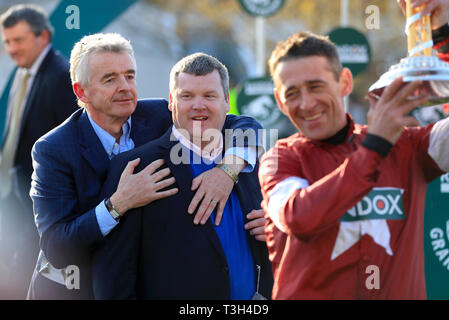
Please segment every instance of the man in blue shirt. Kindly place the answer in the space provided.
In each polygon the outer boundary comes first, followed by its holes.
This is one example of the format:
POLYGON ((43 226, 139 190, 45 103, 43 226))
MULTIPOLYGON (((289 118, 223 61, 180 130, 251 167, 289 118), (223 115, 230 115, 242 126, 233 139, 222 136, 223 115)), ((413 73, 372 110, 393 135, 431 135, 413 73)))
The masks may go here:
POLYGON ((238 177, 230 170, 226 161, 222 162, 223 145, 227 145, 229 135, 224 130, 227 126, 226 114, 229 110, 229 80, 226 67, 213 57, 199 53, 182 58, 171 70, 169 109, 172 113, 173 126, 160 138, 113 159, 102 193, 105 198, 114 192, 122 171, 130 159, 138 157, 142 160, 136 168, 137 173, 155 159, 163 158, 175 180, 179 192, 169 198, 165 198, 128 212, 93 255, 93 278, 95 299, 249 299, 262 296, 271 297, 272 274, 264 238, 265 213, 260 208, 261 195, 257 175, 257 163, 254 170, 244 170, 238 177), (209 220, 205 225, 195 226, 192 217, 186 214, 193 195, 188 186, 191 179, 216 166, 232 178, 235 184, 225 204, 223 217, 220 226, 215 225, 209 220))

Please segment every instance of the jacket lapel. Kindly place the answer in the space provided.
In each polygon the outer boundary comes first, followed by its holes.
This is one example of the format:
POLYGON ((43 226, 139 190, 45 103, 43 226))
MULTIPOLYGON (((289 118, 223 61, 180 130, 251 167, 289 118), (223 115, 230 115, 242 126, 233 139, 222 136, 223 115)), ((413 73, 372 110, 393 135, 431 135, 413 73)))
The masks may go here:
POLYGON ((99 177, 105 177, 110 161, 104 148, 91 125, 86 112, 84 109, 79 119, 79 139, 81 150, 81 154, 90 165, 95 171, 99 177))
POLYGON ((36 100, 35 98, 39 91, 43 81, 43 75, 48 67, 49 64, 55 53, 53 48, 50 48, 47 54, 43 60, 36 74, 25 105, 21 122, 19 133, 19 139, 23 129, 26 123, 32 108, 33 108, 33 104, 36 100))
MULTIPOLYGON (((185 208, 187 208, 194 196, 195 192, 191 191, 191 185, 193 178, 190 167, 189 160, 190 154, 184 148, 184 153, 182 153, 181 145, 172 135, 172 131, 170 128, 162 138, 162 146, 166 151, 164 154, 164 159, 176 181, 180 193, 186 204, 185 208), (176 162, 176 165, 169 159, 174 156, 178 159, 182 159, 181 163, 176 162)), ((199 225, 195 227, 201 228, 200 229, 220 256, 224 259, 226 259, 223 249, 214 227, 210 219, 209 218, 205 225, 199 225)), ((193 215, 192 217, 192 224, 193 222, 193 215)))
POLYGON ((131 131, 130 136, 133 141, 135 145, 135 147, 138 147, 150 141, 148 139, 147 131, 149 124, 149 119, 145 119, 145 118, 133 115, 131 117, 131 131))

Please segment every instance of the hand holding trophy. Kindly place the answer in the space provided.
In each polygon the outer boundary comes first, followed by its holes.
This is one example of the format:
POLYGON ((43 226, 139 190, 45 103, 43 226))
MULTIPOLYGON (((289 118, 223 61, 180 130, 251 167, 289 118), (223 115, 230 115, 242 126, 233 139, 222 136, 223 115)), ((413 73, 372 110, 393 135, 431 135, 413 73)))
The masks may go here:
POLYGON ((402 59, 398 64, 391 66, 389 70, 384 74, 369 88, 370 96, 374 96, 380 98, 385 87, 389 86, 396 78, 402 77, 403 82, 410 82, 418 80, 422 83, 409 95, 408 99, 415 99, 424 95, 428 96, 428 101, 423 105, 433 105, 443 103, 449 101, 449 64, 442 61, 435 56, 432 50, 433 43, 432 38, 432 29, 437 29, 443 25, 447 24, 449 4, 448 0, 397 0, 407 18, 405 30, 408 42, 408 57, 402 59))

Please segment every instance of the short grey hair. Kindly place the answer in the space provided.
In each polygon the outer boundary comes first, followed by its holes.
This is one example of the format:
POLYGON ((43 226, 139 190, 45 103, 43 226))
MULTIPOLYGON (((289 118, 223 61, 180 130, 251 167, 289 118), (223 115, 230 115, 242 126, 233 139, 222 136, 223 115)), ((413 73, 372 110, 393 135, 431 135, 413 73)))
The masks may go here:
POLYGON ((40 36, 43 31, 46 30, 49 32, 50 42, 54 33, 54 29, 49 21, 48 16, 44 10, 39 6, 32 4, 19 4, 11 7, 4 13, 0 17, 0 24, 3 29, 7 29, 13 27, 21 21, 25 21, 30 27, 32 31, 35 36, 40 36))
POLYGON ((72 85, 79 82, 83 86, 87 86, 90 81, 90 76, 88 66, 89 59, 93 54, 105 52, 124 53, 128 53, 133 60, 134 68, 137 71, 136 63, 134 55, 134 51, 129 40, 126 39, 118 33, 98 33, 86 36, 85 36, 75 44, 71 52, 70 61, 70 73, 72 85))
POLYGON ((174 88, 175 88, 178 75, 183 72, 185 73, 192 74, 197 76, 206 75, 216 70, 217 70, 220 76, 222 86, 225 98, 226 100, 229 93, 229 75, 226 66, 213 56, 200 52, 198 52, 187 56, 183 58, 174 65, 171 70, 170 75, 170 92, 173 92, 174 88))

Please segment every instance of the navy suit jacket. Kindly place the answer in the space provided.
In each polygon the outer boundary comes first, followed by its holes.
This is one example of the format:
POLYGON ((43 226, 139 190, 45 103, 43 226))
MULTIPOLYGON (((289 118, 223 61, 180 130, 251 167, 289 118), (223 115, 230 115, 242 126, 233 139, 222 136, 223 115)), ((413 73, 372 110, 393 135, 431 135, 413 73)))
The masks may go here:
MULTIPOLYGON (((141 157, 141 162, 136 170, 141 170, 156 159, 163 158, 174 176, 179 192, 173 196, 155 201, 146 206, 129 211, 123 216, 118 225, 106 238, 105 242, 93 253, 93 268, 94 294, 97 299, 230 299, 230 289, 228 269, 225 255, 210 218, 204 226, 193 224, 194 215, 187 214, 187 208, 194 195, 190 188, 193 178, 188 161, 175 165, 170 159, 172 147, 177 143, 176 139, 170 137, 171 129, 160 138, 114 158, 103 191, 103 196, 109 196, 114 192, 123 169, 128 161, 137 157, 141 157)), ((256 169, 250 173, 240 173, 238 182, 235 187, 245 216, 253 209, 259 209, 262 198, 256 169)), ((269 262, 265 243, 258 241, 247 231, 247 235, 255 264, 261 267, 259 292, 266 297, 270 298, 273 280, 271 266, 269 262)), ((256 281, 258 273, 255 269, 256 281)))
MULTIPOLYGON (((79 290, 67 290, 67 298, 73 298, 88 299, 92 297, 92 287, 90 277, 90 249, 103 238, 96 219, 95 208, 101 201, 100 193, 109 165, 110 161, 106 152, 89 121, 86 111, 80 109, 62 124, 38 140, 33 148, 34 169, 31 194, 36 222, 40 236, 40 246, 42 251, 53 266, 57 268, 63 268, 69 265, 77 265, 80 269, 81 281, 79 290)), ((136 109, 131 118, 131 138, 137 147, 159 136, 171 126, 171 115, 168 109, 166 100, 160 99, 147 99, 138 102, 136 109)))
MULTIPOLYGON (((66 299, 92 299, 91 266, 91 252, 103 239, 95 214, 95 208, 103 198, 100 193, 109 167, 110 161, 85 112, 82 108, 76 112, 61 125, 38 140, 33 148, 34 169, 31 194, 36 222, 41 238, 40 245, 42 252, 54 267, 63 268, 69 265, 77 265, 80 269, 81 281, 79 290, 65 290, 66 299)), ((138 102, 135 112, 131 115, 131 137, 136 147, 161 136, 172 124, 171 114, 168 109, 167 101, 162 99, 145 99, 138 102)), ((257 129, 257 123, 250 118, 228 115, 229 123, 244 129, 251 127, 257 129)))

